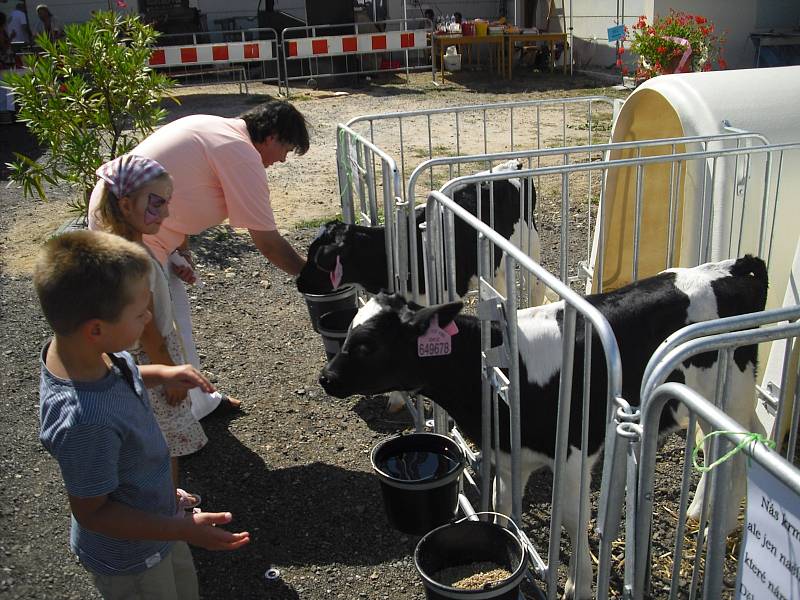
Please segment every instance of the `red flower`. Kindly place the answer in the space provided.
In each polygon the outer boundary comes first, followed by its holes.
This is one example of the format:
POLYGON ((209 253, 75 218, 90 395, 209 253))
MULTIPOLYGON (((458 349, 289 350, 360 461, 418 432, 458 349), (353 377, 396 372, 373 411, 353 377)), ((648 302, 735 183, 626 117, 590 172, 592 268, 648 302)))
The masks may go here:
POLYGON ((616 65, 617 67, 621 67, 622 66, 622 62, 621 59, 617 59, 616 61, 616 65))
POLYGON ((666 47, 662 45, 660 45, 659 47, 658 45, 657 52, 660 54, 662 54, 666 52, 666 47))
POLYGON ((622 67, 621 71, 623 75, 627 75, 629 74, 629 70, 626 66, 622 66, 622 67))
POLYGON ((707 22, 707 20, 706 18, 702 16, 696 15, 694 18, 696 23, 699 24, 703 24, 707 22))
POLYGON ((624 52, 624 47, 622 46, 621 45, 617 51, 618 56, 619 55, 622 55, 624 52))
POLYGON ((724 59, 720 58, 719 58, 718 62, 719 68, 723 70, 727 69, 727 63, 724 59))

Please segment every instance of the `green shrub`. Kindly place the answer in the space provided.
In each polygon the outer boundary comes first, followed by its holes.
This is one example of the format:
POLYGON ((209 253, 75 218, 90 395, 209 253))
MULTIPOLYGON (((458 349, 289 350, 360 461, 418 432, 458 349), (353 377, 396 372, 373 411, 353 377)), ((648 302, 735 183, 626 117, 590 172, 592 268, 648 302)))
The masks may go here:
POLYGON ((14 162, 9 164, 12 180, 21 185, 26 197, 36 194, 43 200, 47 199, 44 184, 68 183, 76 192, 69 205, 74 212, 85 216, 90 195, 96 180, 95 171, 103 163, 129 151, 153 130, 167 112, 160 106, 163 98, 170 95, 172 80, 150 69, 148 63, 157 34, 153 28, 141 22, 137 16, 123 16, 110 12, 96 12, 89 22, 66 26, 64 37, 53 43, 41 34, 36 40, 42 52, 24 57, 25 72, 8 74, 4 83, 14 91, 20 118, 47 153, 39 162, 16 152, 14 162))

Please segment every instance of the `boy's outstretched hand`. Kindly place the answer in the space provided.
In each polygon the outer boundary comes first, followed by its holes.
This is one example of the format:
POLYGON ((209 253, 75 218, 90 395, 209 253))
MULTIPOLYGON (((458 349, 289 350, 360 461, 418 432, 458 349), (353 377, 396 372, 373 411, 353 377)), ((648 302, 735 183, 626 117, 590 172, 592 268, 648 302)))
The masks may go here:
POLYGON ((189 515, 183 519, 187 522, 187 533, 184 539, 190 544, 209 550, 235 550, 249 543, 250 537, 248 532, 233 533, 215 526, 229 523, 233 519, 230 512, 216 513, 210 513, 200 512, 189 515))
POLYGON ((173 366, 161 365, 144 365, 140 366, 140 370, 144 383, 148 388, 160 385, 165 385, 173 389, 179 389, 186 390, 198 387, 204 392, 211 393, 215 391, 215 387, 211 383, 204 375, 190 364, 173 366))

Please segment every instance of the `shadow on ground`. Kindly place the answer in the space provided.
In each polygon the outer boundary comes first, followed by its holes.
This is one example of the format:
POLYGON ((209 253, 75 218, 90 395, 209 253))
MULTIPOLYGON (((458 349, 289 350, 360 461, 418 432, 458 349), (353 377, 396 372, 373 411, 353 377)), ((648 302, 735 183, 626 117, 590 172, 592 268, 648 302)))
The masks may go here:
POLYGON ((398 433, 410 427, 413 427, 413 421, 409 412, 404 409, 397 413, 389 413, 386 409, 388 398, 387 394, 377 396, 361 397, 352 409, 367 425, 371 431, 388 435, 398 433))
POLYGON ((20 153, 34 160, 39 158, 43 154, 44 150, 37 142, 33 136, 29 133, 26 125, 20 122, 16 122, 8 125, 0 125, 0 181, 7 181, 11 170, 5 165, 15 159, 14 152, 20 153))
POLYGON ((252 242, 247 234, 240 234, 228 225, 221 225, 206 230, 200 234, 192 237, 192 250, 195 255, 197 262, 224 269, 237 263, 233 258, 239 258, 251 254, 253 250, 252 242))
MULTIPOLYGON (((210 441, 202 451, 184 460, 181 467, 186 474, 186 488, 202 494, 204 509, 211 511, 229 511, 235 516, 229 530, 250 532, 252 541, 248 547, 233 553, 204 551, 194 548, 201 589, 214 589, 213 581, 227 580, 231 582, 230 597, 266 597, 278 599, 291 599, 300 597, 292 587, 282 581, 270 582, 264 579, 265 570, 273 566, 378 565, 403 558, 413 551, 413 541, 400 539, 385 519, 378 481, 369 473, 351 470, 319 462, 294 467, 274 469, 254 451, 244 445, 228 430, 229 422, 223 419, 202 422, 210 441), (237 572, 237 578, 231 581, 230 572, 237 572), (354 522, 362 523, 360 527, 351 527, 354 522), (227 465, 220 472, 219 464, 227 465)), ((260 454, 279 453, 281 448, 273 448, 260 454)))

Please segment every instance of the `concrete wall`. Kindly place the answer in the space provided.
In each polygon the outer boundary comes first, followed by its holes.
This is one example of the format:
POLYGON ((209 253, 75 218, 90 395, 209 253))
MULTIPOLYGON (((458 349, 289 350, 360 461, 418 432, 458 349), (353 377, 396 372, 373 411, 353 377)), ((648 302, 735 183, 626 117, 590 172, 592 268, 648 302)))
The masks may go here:
POLYGON ((669 14, 670 8, 707 17, 715 26, 717 35, 724 32, 726 40, 723 47, 723 55, 731 69, 752 67, 754 63, 754 47, 749 38, 749 33, 758 27, 756 17, 758 5, 775 4, 771 0, 767 1, 763 0, 756 2, 752 0, 728 0, 724 4, 710 0, 656 0, 656 14, 661 16, 669 14))
POLYGON ((573 32, 573 56, 577 67, 592 65, 606 67, 614 66, 616 59, 616 43, 608 42, 607 29, 619 23, 629 25, 635 23, 640 15, 652 15, 654 0, 625 0, 623 13, 617 22, 617 10, 620 3, 616 0, 564 0, 568 28, 570 19, 570 7, 573 32))

